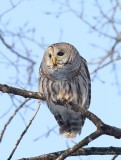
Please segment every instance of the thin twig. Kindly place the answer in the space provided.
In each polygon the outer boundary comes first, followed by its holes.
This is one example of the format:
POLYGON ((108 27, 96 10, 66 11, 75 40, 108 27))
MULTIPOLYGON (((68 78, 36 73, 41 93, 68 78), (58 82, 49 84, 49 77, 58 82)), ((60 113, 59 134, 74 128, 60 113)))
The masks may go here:
POLYGON ((53 133, 56 127, 57 129, 57 125, 55 126, 50 129, 48 129, 48 131, 40 136, 34 139, 33 141, 37 141, 42 138, 45 137, 47 138, 50 134, 52 131, 53 133))
POLYGON ((7 160, 10 160, 12 157, 20 142, 25 134, 32 123, 38 112, 40 107, 40 106, 39 104, 35 113, 31 119, 29 123, 25 129, 22 133, 20 137, 17 141, 14 148, 13 149, 10 155, 7 160))
MULTIPOLYGON (((21 0, 19 1, 15 4, 11 3, 11 7, 3 12, 4 13, 0 14, 0 18, 4 17, 3 16, 11 11, 17 7, 20 3, 24 1, 25 0, 21 0)), ((10 2, 11 2, 11 1, 10 0, 10 2)))
POLYGON ((8 126, 12 120, 15 116, 18 111, 31 99, 26 99, 14 112, 10 118, 9 116, 9 118, 5 125, 4 126, 3 130, 1 131, 0 138, 0 142, 1 142, 4 134, 8 126))
POLYGON ((92 74, 104 68, 104 67, 110 65, 108 64, 112 64, 112 62, 121 60, 121 57, 117 57, 111 60, 99 67, 94 70, 91 74, 92 74))
POLYGON ((114 155, 112 159, 113 160, 115 160, 118 156, 119 155, 114 155))
POLYGON ((7 48, 13 53, 24 60, 31 62, 34 66, 35 62, 31 59, 22 55, 13 49, 13 46, 9 45, 1 35, 0 34, 0 39, 1 41, 6 47, 7 48))

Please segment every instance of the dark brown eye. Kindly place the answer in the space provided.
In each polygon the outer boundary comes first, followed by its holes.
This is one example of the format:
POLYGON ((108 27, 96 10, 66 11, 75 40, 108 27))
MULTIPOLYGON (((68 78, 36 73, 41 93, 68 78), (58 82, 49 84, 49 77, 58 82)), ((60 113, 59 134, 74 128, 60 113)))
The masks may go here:
POLYGON ((60 51, 60 52, 57 53, 58 56, 62 56, 66 53, 60 51))
POLYGON ((50 53, 49 56, 50 60, 52 56, 50 53))

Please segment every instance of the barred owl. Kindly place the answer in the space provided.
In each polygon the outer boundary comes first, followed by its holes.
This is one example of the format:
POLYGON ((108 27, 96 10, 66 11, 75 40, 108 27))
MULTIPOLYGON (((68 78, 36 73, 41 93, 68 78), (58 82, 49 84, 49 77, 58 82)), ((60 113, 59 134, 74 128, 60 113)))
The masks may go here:
POLYGON ((60 127, 60 134, 61 134, 68 138, 72 138, 76 137, 76 135, 81 133, 81 130, 85 120, 85 118, 80 112, 76 112, 71 109, 71 106, 78 107, 84 107, 88 109, 90 104, 91 94, 91 84, 89 72, 87 66, 86 60, 81 56, 80 57, 79 53, 76 48, 72 45, 71 44, 62 42, 63 43, 57 43, 53 44, 46 49, 42 62, 40 66, 39 75, 40 75, 39 80, 39 92, 44 94, 48 107, 54 116, 57 122, 60 127))

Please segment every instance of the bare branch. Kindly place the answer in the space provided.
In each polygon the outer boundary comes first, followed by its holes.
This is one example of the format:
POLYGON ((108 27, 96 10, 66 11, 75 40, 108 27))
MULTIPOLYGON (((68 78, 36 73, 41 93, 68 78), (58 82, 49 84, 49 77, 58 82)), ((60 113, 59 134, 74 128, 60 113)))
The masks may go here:
POLYGON ((121 60, 121 57, 116 57, 118 58, 115 58, 100 66, 94 70, 91 74, 95 73, 101 69, 102 69, 110 64, 113 64, 111 63, 117 61, 121 60))
POLYGON ((31 99, 26 99, 14 112, 12 116, 10 117, 9 118, 6 124, 5 124, 3 129, 0 135, 0 142, 1 142, 6 129, 7 129, 8 126, 18 111, 31 99))
POLYGON ((1 84, 0 85, 0 91, 4 93, 11 93, 12 94, 21 96, 27 98, 31 98, 45 100, 45 96, 44 98, 43 95, 41 93, 29 91, 21 89, 20 89, 6 85, 4 84, 5 85, 1 84))
POLYGON ((120 154, 113 156, 112 160, 115 160, 118 156, 120 154))
POLYGON ((25 0, 22 0, 18 1, 15 5, 12 0, 10 0, 11 6, 11 7, 3 12, 0 16, 1 19, 3 16, 11 11, 16 8, 19 4, 23 2, 25 0))
MULTIPOLYGON (((92 155, 112 155, 116 154, 121 155, 121 148, 119 147, 91 147, 89 148, 83 148, 79 149, 73 153, 72 153, 68 156, 77 156, 92 155)), ((43 155, 35 157, 27 158, 23 158, 18 160, 54 160, 61 154, 66 150, 62 150, 64 151, 61 151, 50 153, 43 155)))
POLYGON ((2 37, 0 33, 0 39, 5 46, 9 49, 10 49, 11 52, 15 54, 19 57, 22 58, 22 59, 30 62, 34 65, 36 63, 31 59, 22 55, 13 49, 13 46, 12 46, 8 44, 7 43, 3 37, 2 37))
POLYGON ((32 123, 32 122, 36 116, 39 110, 40 106, 39 104, 35 113, 31 119, 29 123, 25 129, 22 133, 20 137, 17 141, 15 146, 12 151, 8 159, 6 160, 10 160, 12 157, 20 142, 25 134, 32 123))
POLYGON ((63 160, 68 156, 75 151, 76 151, 80 148, 81 148, 86 145, 88 145, 88 143, 89 143, 98 137, 102 135, 102 132, 99 130, 98 130, 94 132, 85 138, 77 144, 71 148, 68 149, 63 152, 56 160, 63 160))
POLYGON ((43 137, 47 137, 46 138, 51 134, 49 133, 53 132, 57 134, 55 131, 55 128, 57 128, 57 125, 53 127, 51 128, 52 129, 48 128, 48 131, 42 135, 34 139, 34 141, 37 141, 43 137))

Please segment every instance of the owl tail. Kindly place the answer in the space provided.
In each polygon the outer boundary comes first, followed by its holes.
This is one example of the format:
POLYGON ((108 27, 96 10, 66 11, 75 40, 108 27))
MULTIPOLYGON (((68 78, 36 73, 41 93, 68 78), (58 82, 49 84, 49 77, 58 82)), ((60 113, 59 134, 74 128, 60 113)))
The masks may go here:
POLYGON ((80 120, 71 120, 71 122, 68 122, 64 124, 60 127, 60 134, 65 137, 70 139, 74 139, 77 135, 78 134, 82 133, 81 132, 82 126, 82 121, 80 120))
MULTIPOLYGON (((85 119, 82 115, 78 115, 80 116, 73 116, 68 119, 70 120, 65 122, 59 117, 61 119, 58 119, 59 120, 58 123, 60 127, 60 134, 64 137, 71 139, 73 139, 78 135, 76 134, 80 134, 81 132, 82 127, 84 123, 85 119)), ((56 121, 57 119, 57 118, 56 116, 56 121)))

